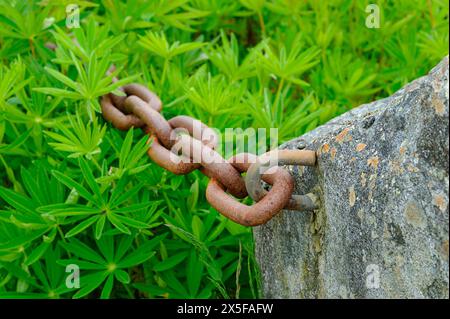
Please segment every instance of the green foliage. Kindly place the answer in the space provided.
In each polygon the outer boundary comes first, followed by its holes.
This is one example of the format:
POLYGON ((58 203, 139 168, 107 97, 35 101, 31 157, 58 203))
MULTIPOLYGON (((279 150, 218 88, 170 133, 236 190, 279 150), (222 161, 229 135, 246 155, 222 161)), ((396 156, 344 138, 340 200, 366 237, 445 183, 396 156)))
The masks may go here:
POLYGON ((84 156, 88 158, 92 158, 92 156, 100 152, 99 146, 106 131, 106 126, 100 127, 96 119, 86 125, 83 124, 80 116, 69 117, 69 123, 58 123, 56 127, 63 135, 48 131, 43 132, 55 141, 47 143, 56 150, 70 153, 69 157, 77 157, 84 156))
POLYGON ((76 42, 72 39, 60 29, 56 27, 56 32, 53 33, 58 47, 56 54, 57 58, 53 60, 56 63, 63 65, 64 67, 71 66, 76 69, 76 76, 74 80, 62 72, 46 67, 45 71, 54 78, 70 89, 49 87, 35 88, 35 91, 62 98, 83 102, 91 119, 94 117, 93 111, 100 112, 100 105, 98 99, 107 93, 112 92, 120 94, 117 88, 132 81, 134 77, 130 77, 124 78, 112 83, 112 79, 121 71, 117 69, 105 76, 113 62, 116 62, 121 59, 121 55, 117 54, 112 54, 112 49, 123 39, 125 35, 108 38, 108 28, 104 27, 98 27, 91 17, 86 27, 86 33, 80 28, 74 32, 76 42))
POLYGON ((136 130, 120 132, 104 121, 100 113, 99 97, 111 91, 119 95, 118 86, 135 81, 144 84, 160 96, 164 105, 163 113, 166 118, 182 114, 191 115, 222 131, 226 128, 278 128, 279 143, 298 136, 357 105, 390 95, 408 82, 424 74, 448 53, 448 1, 377 0, 381 15, 381 28, 372 30, 365 26, 367 1, 340 0, 328 1, 254 0, 140 0, 64 1, 48 0, 0 1, 0 298, 255 298, 260 296, 259 275, 254 255, 251 230, 226 219, 209 206, 204 195, 208 179, 197 172, 184 176, 176 176, 161 169, 147 158, 149 138, 136 130), (76 3, 80 6, 81 29, 67 29, 65 25, 66 5, 76 3), (81 288, 66 287, 66 265, 77 264, 81 270, 81 288), (49 40, 58 46, 54 51, 47 49, 49 40))

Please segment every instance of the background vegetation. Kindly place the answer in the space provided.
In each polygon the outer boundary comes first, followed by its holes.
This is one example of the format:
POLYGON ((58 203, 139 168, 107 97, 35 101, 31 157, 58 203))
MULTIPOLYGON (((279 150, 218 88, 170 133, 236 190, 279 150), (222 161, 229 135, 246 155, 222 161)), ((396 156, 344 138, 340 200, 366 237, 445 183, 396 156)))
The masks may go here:
POLYGON ((197 172, 184 176, 174 176, 155 165, 145 155, 145 138, 140 131, 120 132, 104 121, 99 111, 98 97, 116 89, 119 84, 133 81, 145 84, 162 98, 166 118, 181 114, 191 115, 216 128, 236 127, 279 128, 280 142, 296 137, 357 105, 389 95, 406 83, 428 72, 448 51, 448 0, 421 0, 374 1, 381 9, 381 29, 370 29, 365 26, 367 1, 346 0, 324 1, 268 0, 116 0, 91 1, 61 0, 0 1, 0 297, 82 298, 177 298, 260 297, 258 269, 254 256, 251 230, 226 220, 207 204, 204 195, 207 179, 197 172), (72 263, 81 266, 81 289, 70 289, 65 286, 65 265, 72 263), (81 28, 68 30, 65 26, 65 6, 71 3, 80 5, 81 28), (114 63, 122 82, 113 86, 104 73, 114 63), (55 53, 44 46, 49 41, 58 44, 55 53))

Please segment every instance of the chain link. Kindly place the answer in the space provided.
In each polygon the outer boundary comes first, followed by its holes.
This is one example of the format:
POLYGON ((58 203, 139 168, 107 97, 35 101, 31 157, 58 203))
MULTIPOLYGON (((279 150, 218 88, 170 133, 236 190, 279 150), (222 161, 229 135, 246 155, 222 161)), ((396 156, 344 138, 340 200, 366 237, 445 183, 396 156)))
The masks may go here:
POLYGON ((301 150, 290 150, 272 151, 259 157, 249 153, 238 154, 227 161, 215 150, 219 139, 215 131, 198 120, 188 116, 176 116, 168 121, 161 115, 162 103, 158 96, 141 84, 128 84, 119 89, 126 95, 120 96, 111 93, 101 98, 102 116, 115 127, 121 130, 127 130, 133 127, 143 128, 144 132, 150 135, 151 144, 148 151, 148 155, 155 163, 173 173, 179 175, 187 174, 197 169, 210 178, 206 191, 206 197, 208 201, 215 209, 228 218, 240 224, 247 226, 254 226, 264 224, 283 209, 306 211, 316 209, 315 198, 314 194, 300 195, 293 195, 294 187, 294 178, 288 172, 280 167, 272 167, 273 163, 268 165, 268 160, 277 155, 277 165, 295 165, 314 166, 316 161, 316 155, 314 151, 301 150), (234 197, 242 199, 249 195, 256 202, 252 205, 248 206, 238 201, 234 197), (261 184, 261 180, 271 185, 270 191, 264 190, 261 184), (240 175, 247 171, 246 180, 240 175), (264 174, 260 173, 263 168, 268 169, 264 174), (201 128, 196 132, 195 127, 201 128))
MULTIPOLYGON (((279 150, 275 153, 271 152, 264 154, 256 159, 256 161, 248 168, 246 176, 246 188, 251 198, 256 201, 259 201, 269 193, 262 187, 261 180, 262 180, 271 185, 275 182, 273 176, 276 175, 276 171, 281 169, 279 166, 275 167, 275 174, 261 174, 262 171, 269 173, 274 164, 279 165, 294 165, 315 166, 316 156, 314 151, 304 150, 279 150), (274 156, 276 160, 269 160, 274 156)), ((310 193, 305 195, 292 195, 287 204, 284 208, 288 210, 304 211, 313 210, 316 206, 316 202, 317 200, 314 194, 310 193)))

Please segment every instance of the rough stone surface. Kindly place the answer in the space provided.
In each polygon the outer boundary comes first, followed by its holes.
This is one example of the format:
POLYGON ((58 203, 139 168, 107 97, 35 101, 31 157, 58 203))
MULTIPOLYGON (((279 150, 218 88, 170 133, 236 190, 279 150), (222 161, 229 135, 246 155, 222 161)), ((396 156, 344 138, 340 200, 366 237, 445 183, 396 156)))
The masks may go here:
MULTIPOLYGON (((254 228, 256 253, 261 269, 264 294, 266 298, 449 298, 449 292, 449 137, 449 94, 448 90, 449 62, 448 56, 426 76, 416 80, 388 98, 358 107, 301 137, 307 143, 307 148, 318 151, 318 165, 314 168, 289 168, 296 178, 296 193, 306 193, 312 190, 320 196, 320 208, 313 213, 284 211, 265 225, 254 228)), ((301 142, 298 138, 281 147, 295 149, 301 142)))

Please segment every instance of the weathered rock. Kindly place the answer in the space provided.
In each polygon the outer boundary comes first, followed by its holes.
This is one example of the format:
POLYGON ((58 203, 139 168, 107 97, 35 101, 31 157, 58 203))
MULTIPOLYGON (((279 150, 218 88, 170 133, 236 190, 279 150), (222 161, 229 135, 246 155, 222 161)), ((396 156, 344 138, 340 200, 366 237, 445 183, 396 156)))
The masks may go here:
MULTIPOLYGON (((426 76, 411 83, 390 97, 357 108, 302 136, 309 149, 318 150, 318 167, 304 169, 290 168, 296 179, 296 193, 306 193, 313 190, 320 196, 320 209, 313 213, 283 212, 266 224, 255 228, 256 252, 261 269, 265 298, 449 298, 449 207, 449 94, 448 90, 449 61, 448 56, 426 76)), ((282 148, 296 149, 300 139, 286 143, 282 148)))

